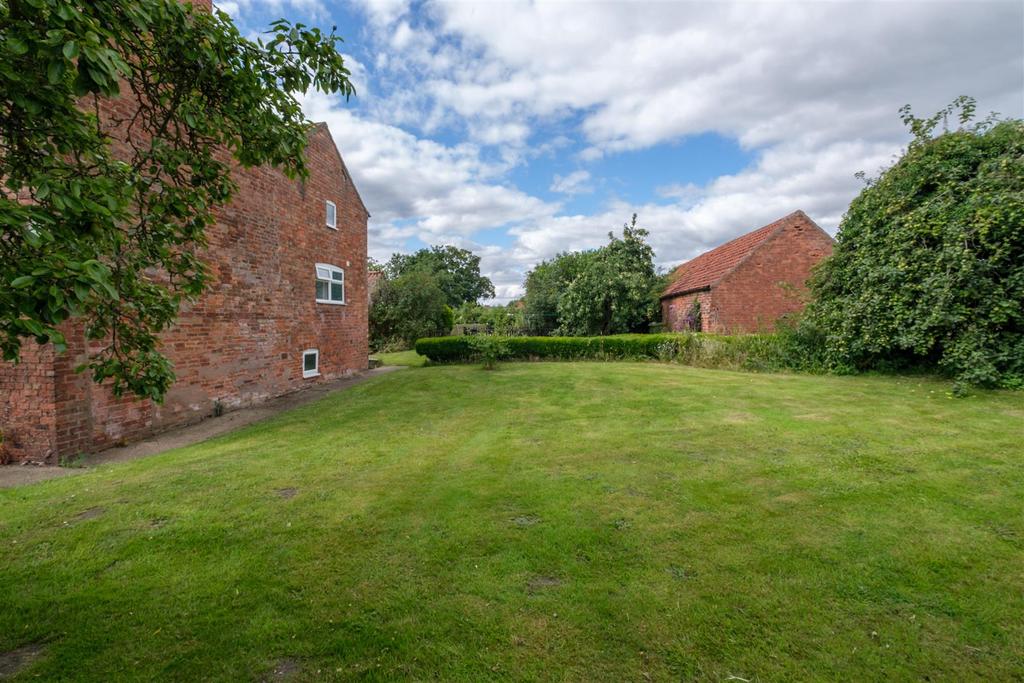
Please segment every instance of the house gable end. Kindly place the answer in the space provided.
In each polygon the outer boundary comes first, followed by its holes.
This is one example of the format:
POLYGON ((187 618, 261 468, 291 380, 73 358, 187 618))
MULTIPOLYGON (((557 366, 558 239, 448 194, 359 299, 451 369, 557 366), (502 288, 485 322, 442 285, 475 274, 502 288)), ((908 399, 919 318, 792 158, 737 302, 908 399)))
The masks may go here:
POLYGON ((321 144, 328 148, 333 157, 337 160, 340 172, 342 173, 367 218, 371 216, 351 176, 326 122, 315 123, 309 137, 310 141, 310 147, 314 144, 321 144))

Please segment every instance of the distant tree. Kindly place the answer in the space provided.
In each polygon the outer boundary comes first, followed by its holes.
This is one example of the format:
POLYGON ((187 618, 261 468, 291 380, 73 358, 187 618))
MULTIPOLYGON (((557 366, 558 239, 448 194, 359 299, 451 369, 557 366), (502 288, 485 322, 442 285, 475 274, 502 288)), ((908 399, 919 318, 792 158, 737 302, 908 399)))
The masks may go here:
POLYGON ((559 325, 558 302, 571 283, 585 271, 596 252, 591 251, 565 252, 538 264, 528 273, 525 282, 524 308, 523 315, 525 328, 530 334, 541 335, 551 334, 559 325))
POLYGON ((486 324, 490 326, 492 333, 500 335, 509 335, 522 334, 525 330, 523 319, 523 312, 517 302, 512 302, 506 305, 483 306, 474 302, 466 302, 454 310, 455 324, 486 324))
POLYGON ((418 338, 448 334, 455 318, 435 277, 427 271, 415 270, 394 278, 386 278, 380 284, 370 310, 370 341, 374 349, 393 347, 410 348, 418 338))
POLYGON ((274 165, 293 177, 306 174, 303 156, 310 125, 296 97, 312 88, 349 95, 354 92, 334 35, 281 20, 273 23, 268 37, 253 40, 242 36, 225 13, 197 10, 177 0, 5 0, 0 1, 0 342, 4 360, 18 360, 25 339, 66 348, 61 324, 76 316, 99 349, 85 361, 95 381, 110 380, 116 395, 126 391, 160 400, 175 378, 169 362, 159 351, 157 334, 174 323, 181 304, 201 294, 208 278, 198 255, 215 208, 229 202, 235 190, 230 173, 232 165, 274 165), (124 97, 129 107, 100 115, 103 100, 124 97), (129 130, 132 143, 115 155, 110 141, 129 130))
POLYGON ((486 308, 475 301, 468 301, 461 304, 453 310, 455 324, 476 324, 483 323, 486 315, 486 308))
POLYGON ((480 273, 480 257, 468 250, 448 245, 420 249, 412 254, 394 254, 385 265, 385 270, 389 277, 394 278, 416 270, 430 273, 436 278, 438 285, 445 294, 448 305, 455 308, 466 302, 473 302, 494 297, 495 291, 492 282, 480 273))
POLYGON ((635 213, 630 224, 624 225, 622 239, 609 232, 610 243, 595 252, 585 262, 585 268, 570 284, 558 301, 559 333, 572 336, 602 335, 646 331, 650 322, 658 315, 657 301, 651 296, 659 279, 653 261, 653 249, 646 243, 647 231, 637 226, 637 217, 635 213))
POLYGON ((928 120, 914 117, 907 106, 900 111, 914 138, 904 156, 869 184, 851 204, 840 226, 834 251, 811 281, 812 299, 805 320, 823 332, 830 366, 849 370, 912 365, 933 365, 966 382, 987 385, 1024 386, 1024 122, 1017 120, 997 121, 992 117, 973 125, 974 100, 961 98, 928 120), (958 128, 947 130, 949 119, 958 113, 958 128))

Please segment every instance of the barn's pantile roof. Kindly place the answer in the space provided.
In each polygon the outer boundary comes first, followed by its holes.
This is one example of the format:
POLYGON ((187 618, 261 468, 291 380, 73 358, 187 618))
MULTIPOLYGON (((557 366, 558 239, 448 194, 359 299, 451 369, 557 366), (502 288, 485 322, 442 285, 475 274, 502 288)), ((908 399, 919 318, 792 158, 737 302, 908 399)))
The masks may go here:
POLYGON ((682 294, 708 288, 732 270, 745 258, 763 244, 779 230, 798 219, 809 220, 802 211, 797 211, 772 223, 736 238, 722 245, 700 255, 678 266, 673 273, 671 282, 662 295, 663 298, 682 294))

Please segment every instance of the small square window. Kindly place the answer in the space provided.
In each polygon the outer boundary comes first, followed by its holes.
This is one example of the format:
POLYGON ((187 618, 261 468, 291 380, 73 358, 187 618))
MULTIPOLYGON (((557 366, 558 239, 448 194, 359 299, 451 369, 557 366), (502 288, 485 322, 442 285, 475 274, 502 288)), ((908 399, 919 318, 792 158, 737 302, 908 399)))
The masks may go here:
POLYGON ((303 352, 303 378, 307 378, 314 377, 319 375, 319 354, 317 349, 310 349, 303 352))
POLYGON ((336 205, 330 201, 325 201, 326 224, 328 228, 337 229, 336 218, 336 205))

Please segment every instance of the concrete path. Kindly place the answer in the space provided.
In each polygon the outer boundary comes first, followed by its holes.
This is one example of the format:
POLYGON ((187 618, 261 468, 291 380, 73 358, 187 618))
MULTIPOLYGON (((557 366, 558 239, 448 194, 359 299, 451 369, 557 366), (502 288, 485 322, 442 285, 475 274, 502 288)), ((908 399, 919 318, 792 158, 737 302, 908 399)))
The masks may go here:
POLYGON ((73 467, 26 465, 14 464, 0 467, 0 488, 7 488, 80 473, 96 465, 133 460, 201 442, 309 403, 329 394, 352 387, 379 375, 403 369, 401 366, 385 366, 333 381, 315 385, 309 388, 272 399, 255 406, 235 410, 217 418, 208 418, 198 423, 164 432, 127 446, 113 448, 85 457, 73 467))

